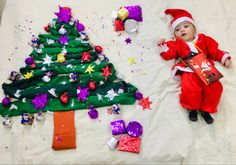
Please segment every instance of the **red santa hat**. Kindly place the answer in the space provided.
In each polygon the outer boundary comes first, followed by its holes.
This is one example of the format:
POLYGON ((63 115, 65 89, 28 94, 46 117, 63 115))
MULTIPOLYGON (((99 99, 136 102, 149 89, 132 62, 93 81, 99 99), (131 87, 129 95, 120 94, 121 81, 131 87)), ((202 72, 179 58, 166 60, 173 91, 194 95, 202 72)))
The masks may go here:
POLYGON ((171 25, 173 29, 175 29, 177 25, 178 26, 181 22, 187 21, 191 23, 195 26, 195 24, 191 14, 185 10, 181 9, 166 9, 162 15, 161 16, 161 17, 165 17, 168 14, 172 16, 174 18, 171 21, 171 25))

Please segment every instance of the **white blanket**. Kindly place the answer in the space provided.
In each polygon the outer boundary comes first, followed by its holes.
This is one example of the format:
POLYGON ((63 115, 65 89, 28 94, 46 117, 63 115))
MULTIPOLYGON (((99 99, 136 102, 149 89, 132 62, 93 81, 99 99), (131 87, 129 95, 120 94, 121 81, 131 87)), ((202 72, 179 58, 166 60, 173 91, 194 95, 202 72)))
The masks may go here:
MULTIPOLYGON (((47 112, 45 122, 41 123, 35 121, 32 126, 25 126, 20 124, 21 117, 13 117, 13 125, 11 129, 7 129, 0 125, 0 163, 7 164, 108 164, 142 164, 146 163, 207 164, 225 164, 236 163, 236 133, 235 128, 236 120, 235 99, 236 95, 235 58, 236 51, 235 46, 236 36, 235 32, 236 26, 236 4, 234 0, 174 0, 159 1, 155 0, 131 0, 127 1, 121 0, 82 0, 78 1, 72 0, 7 0, 3 13, 0 31, 0 84, 7 81, 8 75, 12 70, 16 70, 25 65, 24 60, 30 53, 32 49, 29 45, 32 35, 36 36, 40 33, 45 33, 44 28, 56 16, 53 12, 58 12, 58 5, 72 7, 73 17, 79 19, 84 25, 92 43, 103 47, 105 53, 125 81, 133 84, 147 97, 152 101, 151 110, 142 110, 137 101, 134 105, 121 106, 121 115, 110 115, 106 112, 108 107, 98 108, 99 116, 98 120, 90 120, 86 110, 76 111, 75 116, 77 148, 72 150, 55 151, 51 148, 53 132, 53 113, 47 112), (167 8, 183 8, 191 12, 196 22, 198 31, 206 34, 218 41, 221 49, 229 51, 232 57, 232 67, 228 69, 219 64, 215 65, 225 77, 221 79, 224 89, 217 113, 213 115, 215 122, 211 125, 207 125, 201 118, 195 123, 189 121, 186 110, 180 106, 178 96, 180 92, 179 82, 171 79, 171 67, 174 61, 164 61, 159 55, 159 50, 156 46, 157 40, 162 37, 170 39, 171 35, 168 29, 168 22, 161 20, 159 16, 167 8), (140 122, 143 127, 143 134, 141 138, 141 150, 139 154, 109 150, 106 144, 111 137, 110 122, 121 118, 127 123, 134 120, 140 122), (124 5, 141 5, 143 13, 143 22, 139 23, 138 33, 134 34, 115 32, 110 16, 113 10, 117 10, 124 5), (134 57, 136 64, 130 65, 128 61, 128 57, 134 57), (132 38, 131 44, 124 43, 126 38, 132 38)), ((5 97, 1 89, 0 98, 5 97)))

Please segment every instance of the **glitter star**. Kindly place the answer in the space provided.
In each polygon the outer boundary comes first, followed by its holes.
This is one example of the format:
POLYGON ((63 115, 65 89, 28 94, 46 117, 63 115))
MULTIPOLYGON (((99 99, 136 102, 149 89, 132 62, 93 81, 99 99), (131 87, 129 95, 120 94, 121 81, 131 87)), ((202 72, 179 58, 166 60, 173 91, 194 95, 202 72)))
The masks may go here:
POLYGON ((149 97, 145 98, 142 98, 142 100, 140 100, 139 105, 141 105, 143 108, 144 111, 146 108, 150 110, 151 110, 150 104, 153 104, 151 103, 153 102, 149 101, 149 97))
POLYGON ((131 40, 132 42, 131 38, 126 38, 125 40, 126 44, 131 44, 131 40))
POLYGON ((110 73, 111 69, 111 67, 110 69, 108 65, 107 64, 105 68, 101 68, 101 70, 104 72, 101 74, 100 75, 105 77, 105 80, 107 80, 107 77, 113 74, 110 73))
POLYGON ((61 36, 59 40, 59 42, 62 44, 66 44, 64 45, 68 44, 69 38, 68 39, 66 35, 62 36, 61 36))
POLYGON ((129 57, 128 60, 129 64, 132 65, 136 63, 134 57, 129 57))
POLYGON ((93 68, 96 66, 93 66, 89 65, 86 70, 85 73, 89 72, 87 73, 92 74, 90 73, 95 71, 94 70, 93 68))
POLYGON ((30 79, 33 75, 33 71, 29 72, 28 72, 24 75, 24 79, 30 79))
POLYGON ((113 100, 114 97, 119 95, 112 89, 108 91, 107 90, 107 95, 104 96, 109 98, 109 100, 113 100))
POLYGON ((59 24, 61 22, 69 23, 70 19, 72 18, 71 13, 71 8, 67 7, 63 7, 59 6, 59 12, 58 13, 54 13, 58 16, 58 20, 59 24))
POLYGON ((88 88, 84 88, 83 90, 80 86, 77 88, 77 96, 78 100, 82 100, 84 102, 85 101, 87 96, 89 95, 88 90, 88 88))
POLYGON ((102 95, 97 93, 97 96, 99 101, 102 100, 102 95))
POLYGON ((49 67, 50 65, 53 61, 52 62, 52 57, 51 57, 46 54, 46 56, 47 57, 43 58, 44 63, 43 61, 43 64, 47 64, 49 67))

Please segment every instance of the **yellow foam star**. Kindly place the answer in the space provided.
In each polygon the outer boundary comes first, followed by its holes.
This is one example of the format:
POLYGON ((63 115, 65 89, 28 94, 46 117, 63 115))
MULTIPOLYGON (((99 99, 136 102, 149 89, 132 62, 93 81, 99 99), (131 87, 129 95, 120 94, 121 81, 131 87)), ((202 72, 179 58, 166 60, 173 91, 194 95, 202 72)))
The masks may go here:
POLYGON ((33 71, 29 72, 28 72, 24 75, 24 79, 30 79, 33 75, 33 71))
POLYGON ((95 71, 92 69, 96 66, 93 66, 89 65, 86 70, 85 73, 89 72, 87 73, 92 74, 90 73, 95 71))
POLYGON ((136 63, 134 57, 129 57, 128 60, 129 64, 132 65, 136 63))

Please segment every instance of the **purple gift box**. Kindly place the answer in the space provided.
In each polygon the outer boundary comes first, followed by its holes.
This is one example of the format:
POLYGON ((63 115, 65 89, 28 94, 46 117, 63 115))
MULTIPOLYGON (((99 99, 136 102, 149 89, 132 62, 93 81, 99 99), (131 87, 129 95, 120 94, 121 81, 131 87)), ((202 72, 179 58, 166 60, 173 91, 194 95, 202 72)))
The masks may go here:
POLYGON ((142 16, 142 10, 140 6, 138 5, 134 5, 136 6, 125 6, 125 7, 129 12, 128 19, 133 19, 137 21, 138 22, 142 22, 143 21, 142 16))
POLYGON ((112 134, 115 135, 126 133, 126 129, 124 120, 118 120, 111 122, 111 124, 112 134))

